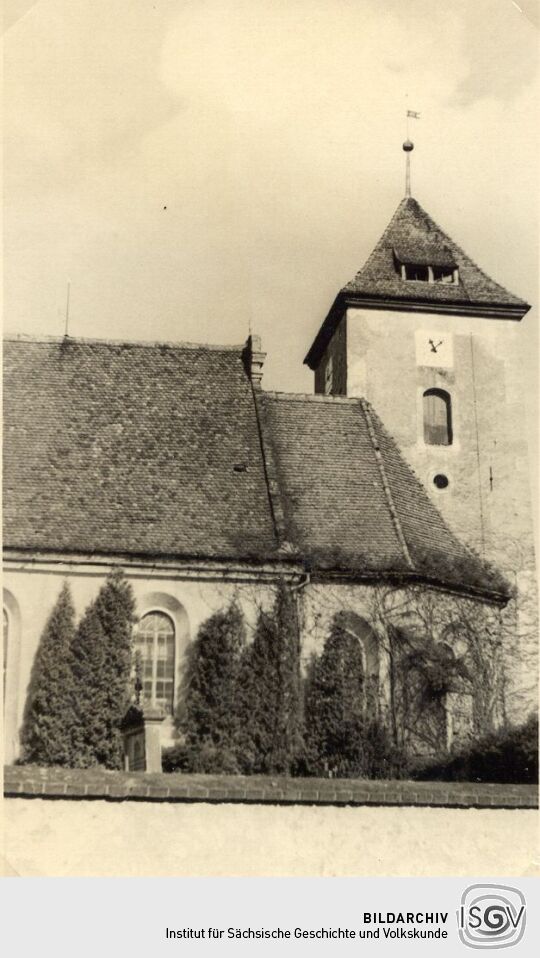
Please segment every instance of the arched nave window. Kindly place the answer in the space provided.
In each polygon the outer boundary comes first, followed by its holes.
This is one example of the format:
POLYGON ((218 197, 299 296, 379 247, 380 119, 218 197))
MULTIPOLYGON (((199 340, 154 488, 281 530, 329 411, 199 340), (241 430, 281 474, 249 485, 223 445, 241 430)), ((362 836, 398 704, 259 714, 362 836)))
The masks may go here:
POLYGON ((142 697, 145 702, 162 707, 167 714, 173 713, 175 665, 175 630, 173 620, 163 612, 153 611, 144 615, 138 625, 135 635, 135 650, 140 655, 142 670, 142 697))

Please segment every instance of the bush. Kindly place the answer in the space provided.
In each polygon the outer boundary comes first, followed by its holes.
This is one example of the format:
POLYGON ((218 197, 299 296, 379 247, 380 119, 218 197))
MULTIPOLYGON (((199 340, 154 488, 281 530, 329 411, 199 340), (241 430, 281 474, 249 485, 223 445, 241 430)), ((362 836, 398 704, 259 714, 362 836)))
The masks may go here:
POLYGON ((365 676, 360 646, 356 638, 343 626, 341 616, 335 615, 331 631, 325 643, 321 656, 313 661, 307 683, 305 701, 305 758, 306 768, 316 775, 329 774, 344 777, 363 775, 365 770, 364 751, 364 694, 365 676))
POLYGON ((163 753, 164 771, 223 773, 291 773, 300 752, 301 701, 300 694, 299 636, 294 596, 280 583, 272 613, 260 611, 254 641, 247 647, 243 614, 234 602, 227 610, 216 613, 202 625, 194 642, 188 651, 182 691, 176 723, 181 742, 163 753))
POLYGON ((236 603, 232 603, 228 609, 214 614, 200 628, 196 638, 188 650, 180 704, 176 719, 177 729, 186 744, 179 746, 178 756, 189 756, 181 761, 189 761, 189 770, 205 771, 222 771, 224 762, 228 767, 232 760, 226 761, 222 756, 233 756, 238 726, 236 707, 238 675, 241 657, 245 644, 245 625, 242 612, 236 603))
POLYGON ((295 599, 283 582, 279 584, 272 612, 260 611, 254 641, 244 652, 239 676, 237 702, 238 730, 236 748, 240 769, 245 773, 291 774, 301 750, 301 709, 300 644, 295 599))
POLYGON ((75 763, 82 767, 101 765, 111 769, 121 769, 123 765, 123 748, 120 724, 129 705, 132 656, 132 637, 135 606, 131 587, 120 570, 114 570, 108 577, 96 599, 86 611, 76 632, 72 645, 72 665, 75 682, 77 720, 73 728, 75 763))
POLYGON ((369 715, 369 701, 366 695, 364 668, 360 644, 347 628, 342 615, 334 616, 331 630, 320 657, 313 659, 306 679, 305 710, 304 754, 298 765, 297 774, 317 776, 379 778, 403 777, 407 770, 407 763, 404 754, 392 741, 387 729, 379 719, 369 715))
POLYGON ((75 630, 74 609, 69 586, 65 582, 44 630, 34 663, 22 733, 23 762, 47 765, 71 766, 74 760, 74 750, 72 732, 75 722, 75 694, 70 658, 70 650, 75 630))
POLYGON ((169 773, 179 772, 186 773, 229 774, 237 774, 239 770, 235 754, 229 749, 216 746, 206 741, 201 746, 195 745, 180 744, 164 750, 162 754, 162 768, 164 772, 169 773))
POLYGON ((521 726, 498 731, 482 738, 470 748, 445 761, 431 763, 416 771, 414 777, 418 780, 463 781, 509 784, 515 783, 534 784, 538 783, 538 717, 532 716, 521 726))
POLYGON ((394 744, 387 728, 379 720, 367 722, 364 732, 364 774, 371 779, 401 779, 409 776, 409 761, 404 750, 394 744))

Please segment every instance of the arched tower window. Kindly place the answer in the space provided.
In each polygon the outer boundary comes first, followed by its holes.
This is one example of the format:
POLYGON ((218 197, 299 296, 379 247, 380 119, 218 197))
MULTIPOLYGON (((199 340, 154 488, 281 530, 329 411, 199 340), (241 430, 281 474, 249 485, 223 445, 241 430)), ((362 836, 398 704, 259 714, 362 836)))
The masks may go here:
POLYGON ((453 441, 451 399, 450 394, 443 389, 433 388, 425 391, 423 395, 423 408, 424 440, 427 445, 451 445, 453 441))
POLYGON ((142 697, 145 702, 162 707, 167 714, 173 713, 175 665, 175 630, 173 620, 163 612, 152 611, 142 617, 138 625, 135 636, 135 651, 140 654, 142 669, 142 697))

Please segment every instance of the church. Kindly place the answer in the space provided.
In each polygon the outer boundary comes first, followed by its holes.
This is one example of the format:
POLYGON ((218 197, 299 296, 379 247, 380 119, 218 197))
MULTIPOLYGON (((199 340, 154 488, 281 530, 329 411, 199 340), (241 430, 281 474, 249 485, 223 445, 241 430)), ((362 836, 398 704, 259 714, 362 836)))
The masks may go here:
MULTIPOLYGON (((373 602, 382 589, 417 591, 494 610, 502 617, 517 590, 516 622, 527 615, 518 597, 534 588, 534 554, 526 440, 519 367, 520 321, 530 307, 485 274, 409 194, 405 196, 363 268, 337 295, 304 359, 315 376, 313 395, 274 393, 263 388, 264 353, 257 335, 236 346, 40 337, 9 338, 4 345, 4 717, 6 762, 16 761, 32 664, 46 622, 65 580, 69 580, 78 616, 94 598, 111 568, 121 566, 133 586, 137 607, 135 643, 143 658, 144 700, 165 710, 164 745, 173 740, 173 715, 180 693, 183 655, 202 622, 235 598, 250 621, 260 605, 270 606, 277 582, 286 582, 297 598, 303 662, 321 648, 334 615, 343 612, 361 645, 365 669, 382 703, 388 702, 389 664, 373 602), (519 559, 508 553, 512 543, 519 544, 519 559)), ((450 747, 459 724, 449 710, 445 743, 450 747)), ((452 621, 433 640, 453 644, 452 621)), ((518 686, 528 668, 517 659, 513 664, 518 686)))

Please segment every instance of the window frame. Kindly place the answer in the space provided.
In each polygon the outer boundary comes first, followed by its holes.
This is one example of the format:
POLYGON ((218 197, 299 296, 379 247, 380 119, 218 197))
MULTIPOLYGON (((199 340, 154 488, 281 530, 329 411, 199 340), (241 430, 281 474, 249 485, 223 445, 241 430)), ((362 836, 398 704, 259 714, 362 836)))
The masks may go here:
POLYGON ((176 692, 177 625, 174 617, 169 610, 154 607, 146 610, 139 619, 134 633, 134 654, 140 656, 142 670, 141 679, 142 683, 141 696, 142 702, 153 706, 162 708, 166 715, 174 715, 176 692), (148 645, 149 630, 146 634, 146 638, 143 643, 141 633, 144 620, 156 616, 168 621, 171 630, 163 633, 168 639, 166 645, 173 653, 163 657, 159 657, 159 629, 154 628, 152 635, 152 642, 151 669, 149 674, 145 672, 145 666, 149 659, 143 652, 148 645), (158 682, 170 686, 170 692, 166 695, 157 695, 158 682), (170 674, 159 675, 158 662, 164 662, 169 665, 170 674), (145 690, 147 682, 151 682, 151 691, 149 696, 145 690))
POLYGON ((451 447, 454 443, 453 415, 452 404, 452 396, 448 391, 439 387, 430 387, 422 392, 422 420, 423 438, 425 446, 447 447, 451 447), (431 397, 435 397, 444 403, 445 414, 445 423, 444 427, 433 421, 429 421, 426 412, 428 406, 426 402, 431 397), (443 427, 445 432, 446 441, 437 441, 429 437, 429 429, 434 430, 440 429, 442 434, 443 427))
POLYGON ((410 262, 399 262, 399 274, 402 280, 406 282, 413 282, 430 284, 435 285, 459 285, 459 268, 454 266, 450 267, 435 265, 410 262), (417 272, 421 271, 424 275, 409 275, 413 271, 417 272))
POLYGON ((404 280, 408 282, 417 282, 428 283, 432 282, 432 273, 430 273, 431 268, 427 265, 423 264, 407 263, 403 263, 401 266, 401 275, 404 280), (412 270, 425 272, 425 275, 420 276, 416 275, 408 275, 412 270))

